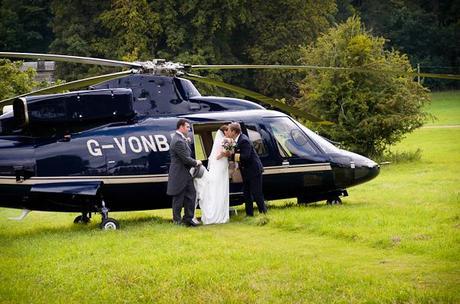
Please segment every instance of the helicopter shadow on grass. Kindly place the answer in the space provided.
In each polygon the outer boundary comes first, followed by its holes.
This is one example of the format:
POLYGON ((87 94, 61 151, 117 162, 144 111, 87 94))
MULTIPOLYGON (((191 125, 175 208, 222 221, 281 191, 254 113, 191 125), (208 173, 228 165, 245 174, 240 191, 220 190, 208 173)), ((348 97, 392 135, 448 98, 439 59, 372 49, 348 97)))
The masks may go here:
MULTIPOLYGON (((14 240, 16 238, 31 238, 48 234, 57 235, 69 235, 84 231, 87 232, 102 233, 106 232, 99 229, 100 221, 99 217, 95 217, 87 224, 68 224, 43 227, 38 227, 26 226, 27 222, 23 222, 24 229, 19 231, 9 232, 8 227, 4 227, 0 232, 0 241, 14 240)), ((280 204, 274 204, 268 203, 268 211, 270 216, 271 211, 278 211, 294 209, 300 210, 316 209, 343 208, 360 208, 370 203, 361 201, 357 203, 350 204, 345 202, 339 205, 329 205, 324 202, 317 202, 306 204, 299 204, 293 200, 287 200, 280 204)), ((159 216, 145 214, 134 217, 120 218, 121 231, 125 231, 142 227, 146 225, 164 225, 174 227, 170 219, 159 216)), ((244 212, 244 205, 235 207, 237 215, 231 215, 230 223, 235 222, 245 222, 244 212)))
POLYGON ((159 216, 145 215, 146 216, 142 216, 134 218, 121 219, 120 221, 121 225, 125 228, 128 227, 134 227, 139 226, 146 223, 151 224, 155 224, 155 225, 159 224, 163 225, 165 224, 172 225, 172 220, 170 219, 164 218, 159 216))
POLYGON ((325 203, 321 202, 310 203, 306 204, 298 204, 297 202, 293 201, 286 201, 284 202, 286 203, 273 205, 274 204, 268 204, 268 210, 284 210, 296 208, 300 209, 301 208, 327 208, 332 206, 325 203))
POLYGON ((348 208, 346 209, 355 208, 361 208, 361 207, 369 204, 369 202, 359 201, 361 202, 355 202, 351 204, 344 200, 341 204, 328 204, 324 201, 308 203, 303 203, 299 204, 294 200, 287 200, 282 204, 268 204, 268 210, 286 210, 295 208, 302 209, 318 209, 341 208, 348 208))
MULTIPOLYGON (((4 242, 13 241, 18 238, 25 239, 38 237, 46 235, 70 235, 75 234, 76 236, 79 232, 104 233, 110 233, 110 231, 99 230, 100 222, 98 218, 95 218, 87 224, 72 224, 58 225, 50 227, 24 227, 24 230, 12 232, 6 230, 0 231, 0 242, 4 242)), ((120 224, 122 228, 120 231, 127 231, 128 229, 141 227, 147 225, 172 225, 172 221, 163 217, 146 215, 141 217, 121 219, 120 224)), ((27 223, 23 224, 27 226, 27 223)))
MULTIPOLYGON (((344 206, 350 206, 345 203, 340 205, 329 205, 324 202, 317 202, 306 204, 298 204, 295 200, 286 200, 282 203, 278 203, 274 204, 269 202, 266 202, 268 210, 268 217, 271 217, 271 212, 281 211, 286 210, 298 210, 315 208, 321 209, 338 208, 344 206)), ((232 215, 231 213, 231 218, 230 222, 242 222, 259 225, 261 220, 259 219, 259 215, 256 210, 256 217, 249 217, 249 218, 245 216, 245 210, 244 205, 233 208, 237 210, 237 215, 232 215)))

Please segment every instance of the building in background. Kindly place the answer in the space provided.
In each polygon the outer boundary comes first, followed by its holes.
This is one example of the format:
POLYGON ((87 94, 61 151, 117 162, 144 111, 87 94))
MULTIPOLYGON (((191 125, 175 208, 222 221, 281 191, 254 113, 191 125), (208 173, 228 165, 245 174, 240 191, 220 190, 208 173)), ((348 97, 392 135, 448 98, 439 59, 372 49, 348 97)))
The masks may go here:
POLYGON ((35 80, 39 82, 45 81, 50 82, 54 82, 55 80, 55 74, 54 76, 56 65, 54 61, 38 61, 36 62, 24 62, 22 66, 21 70, 25 71, 29 68, 31 68, 37 71, 37 76, 36 74, 35 80))

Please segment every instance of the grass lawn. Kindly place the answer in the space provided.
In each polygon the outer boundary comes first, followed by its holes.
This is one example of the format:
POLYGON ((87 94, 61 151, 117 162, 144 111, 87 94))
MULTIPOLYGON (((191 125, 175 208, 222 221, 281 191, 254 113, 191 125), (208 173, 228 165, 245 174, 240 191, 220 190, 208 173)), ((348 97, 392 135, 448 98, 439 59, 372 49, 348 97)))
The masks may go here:
POLYGON ((443 92, 437 92, 432 94, 432 103, 427 107, 427 111, 435 116, 435 120, 428 122, 427 126, 434 125, 460 125, 460 104, 459 106, 460 99, 458 91, 447 91, 443 92))
MULTIPOLYGON (((383 166, 380 175, 373 181, 349 190, 349 195, 341 206, 326 206, 324 202, 300 207, 290 199, 271 202, 268 217, 243 218, 243 209, 225 225, 204 226, 194 229, 174 226, 169 222, 172 210, 163 210, 110 214, 121 221, 122 229, 117 231, 101 231, 97 228, 99 217, 87 226, 72 225, 75 214, 33 212, 22 222, 8 221, 8 217, 19 215, 18 210, 0 208, 0 303, 220 303, 460 303, 460 127, 420 128, 395 147, 392 151, 413 151, 420 147, 423 153, 420 161, 383 166)), ((429 110, 438 116, 437 126, 460 124, 460 92, 435 93, 429 110)))

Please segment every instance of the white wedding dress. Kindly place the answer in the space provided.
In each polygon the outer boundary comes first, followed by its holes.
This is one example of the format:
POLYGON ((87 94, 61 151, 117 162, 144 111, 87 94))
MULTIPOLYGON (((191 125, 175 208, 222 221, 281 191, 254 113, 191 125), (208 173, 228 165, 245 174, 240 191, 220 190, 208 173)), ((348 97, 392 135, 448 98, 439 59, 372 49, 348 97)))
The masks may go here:
POLYGON ((225 137, 222 131, 218 130, 215 137, 214 142, 210 156, 208 158, 208 169, 200 179, 194 179, 195 189, 196 189, 198 202, 200 207, 202 216, 201 219, 204 224, 212 224, 225 223, 229 221, 229 186, 228 163, 228 157, 223 157, 217 160, 217 156, 222 152, 222 144, 225 137))

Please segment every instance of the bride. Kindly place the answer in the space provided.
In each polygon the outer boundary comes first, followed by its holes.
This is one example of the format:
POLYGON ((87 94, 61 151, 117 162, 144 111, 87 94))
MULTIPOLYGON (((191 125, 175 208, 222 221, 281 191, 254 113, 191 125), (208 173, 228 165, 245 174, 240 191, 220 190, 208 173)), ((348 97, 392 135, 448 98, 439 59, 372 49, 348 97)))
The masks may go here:
POLYGON ((202 215, 201 219, 204 224, 212 224, 225 223, 229 221, 229 191, 228 158, 225 157, 223 145, 226 140, 225 133, 228 127, 224 125, 217 131, 210 156, 208 158, 208 170, 201 179, 194 179, 197 196, 202 215))

